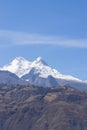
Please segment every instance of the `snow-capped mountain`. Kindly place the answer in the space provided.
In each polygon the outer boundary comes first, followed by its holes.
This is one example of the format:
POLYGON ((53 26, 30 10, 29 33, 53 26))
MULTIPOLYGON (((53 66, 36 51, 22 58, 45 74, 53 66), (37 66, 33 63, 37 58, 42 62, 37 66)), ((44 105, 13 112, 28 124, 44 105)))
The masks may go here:
POLYGON ((78 87, 78 85, 80 86, 81 84, 81 87, 84 83, 86 87, 87 85, 87 83, 81 80, 70 75, 64 75, 60 73, 60 72, 55 69, 51 68, 41 57, 36 58, 33 62, 31 62, 27 60, 22 57, 16 57, 10 64, 6 65, 1 68, 0 69, 0 70, 9 71, 15 74, 21 79, 25 81, 27 81, 27 83, 37 86, 51 87, 56 86, 62 85, 66 85, 74 87, 74 86, 78 87))
POLYGON ((28 73, 31 62, 28 61, 22 57, 17 57, 9 64, 2 67, 4 68, 0 68, 0 70, 4 70, 9 71, 16 74, 19 78, 20 77, 26 74, 27 73, 28 73))
POLYGON ((55 69, 53 69, 49 66, 48 65, 41 57, 36 58, 33 62, 31 62, 27 60, 22 57, 16 57, 10 64, 6 65, 1 68, 0 69, 3 70, 9 71, 16 74, 19 78, 20 78, 26 74, 28 74, 33 68, 34 70, 34 74, 39 74, 39 76, 43 78, 48 78, 46 77, 51 76, 55 78, 70 80, 74 80, 81 81, 81 80, 70 75, 64 75, 59 72, 55 69))

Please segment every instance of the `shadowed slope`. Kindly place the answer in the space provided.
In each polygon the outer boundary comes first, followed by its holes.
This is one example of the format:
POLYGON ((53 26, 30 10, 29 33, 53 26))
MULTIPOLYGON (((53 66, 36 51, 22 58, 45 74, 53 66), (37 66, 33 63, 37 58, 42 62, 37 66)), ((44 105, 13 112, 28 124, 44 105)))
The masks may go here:
POLYGON ((1 85, 0 88, 0 130, 86 130, 87 128, 87 115, 86 117, 87 111, 87 93, 82 91, 77 90, 72 88, 66 87, 45 88, 41 88, 24 86, 13 86, 1 85))

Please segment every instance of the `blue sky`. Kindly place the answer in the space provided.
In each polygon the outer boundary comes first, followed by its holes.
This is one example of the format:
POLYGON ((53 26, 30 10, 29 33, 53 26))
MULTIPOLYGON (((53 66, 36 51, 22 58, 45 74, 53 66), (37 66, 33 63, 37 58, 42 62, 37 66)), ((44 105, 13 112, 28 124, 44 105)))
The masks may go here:
POLYGON ((59 70, 61 73, 66 74, 70 74, 81 79, 86 80, 87 78, 87 24, 87 1, 85 0, 72 0, 74 1, 66 0, 43 0, 45 1, 37 0, 14 0, 16 1, 8 0, 9 1, 5 0, 4 1, 0 1, 0 60, 1 58, 0 66, 4 66, 3 65, 8 63, 14 58, 18 56, 22 56, 27 59, 33 61, 36 57, 40 56, 51 66, 59 70))

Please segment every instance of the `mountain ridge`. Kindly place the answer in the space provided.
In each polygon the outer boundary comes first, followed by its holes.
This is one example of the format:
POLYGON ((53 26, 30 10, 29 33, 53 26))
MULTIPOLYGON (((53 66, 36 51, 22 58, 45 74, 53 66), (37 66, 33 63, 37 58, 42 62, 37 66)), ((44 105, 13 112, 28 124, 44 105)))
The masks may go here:
MULTIPOLYGON (((17 57, 13 60, 12 61, 10 64, 6 65, 1 68, 0 69, 3 70, 7 70, 14 73, 19 77, 21 77, 25 75, 26 73, 27 75, 30 70, 28 69, 31 68, 31 69, 35 67, 40 68, 40 66, 43 71, 43 68, 41 67, 45 67, 46 69, 46 71, 49 69, 48 75, 52 75, 53 76, 52 74, 49 74, 51 72, 52 70, 54 74, 55 72, 55 76, 53 77, 58 78, 62 78, 65 79, 63 78, 67 79, 68 78, 69 79, 70 77, 70 80, 77 80, 81 81, 81 80, 70 75, 64 75, 60 73, 60 72, 55 69, 53 69, 41 58, 43 57, 38 57, 32 62, 31 62, 20 56, 18 57, 17 57), (23 71, 22 74, 18 73, 17 74, 17 70, 19 73, 19 71, 23 71), (57 77, 56 76, 57 74, 57 77)), ((42 73, 47 73, 45 72, 42 73)))
POLYGON ((71 87, 59 86, 60 87, 50 88, 38 87, 30 86, 10 85, 5 85, 7 84, 3 85, 0 85, 0 130, 87 130, 87 92, 82 91, 75 89, 71 87))
POLYGON ((19 77, 19 79, 25 82, 26 80, 26 84, 30 84, 36 86, 48 87, 59 86, 59 85, 62 86, 69 86, 79 88, 83 89, 81 88, 87 89, 87 84, 86 82, 74 77, 70 75, 64 75, 60 73, 60 72, 55 69, 51 68, 41 57, 36 58, 33 62, 31 62, 22 57, 16 57, 10 64, 3 66, 5 67, 0 68, 0 70, 8 71, 15 74, 19 77))

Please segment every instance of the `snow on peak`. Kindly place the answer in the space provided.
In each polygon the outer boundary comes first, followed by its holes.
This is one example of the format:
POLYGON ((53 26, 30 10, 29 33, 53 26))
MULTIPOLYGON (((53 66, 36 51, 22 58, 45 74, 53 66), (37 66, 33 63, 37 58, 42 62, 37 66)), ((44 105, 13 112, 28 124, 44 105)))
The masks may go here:
POLYGON ((43 57, 39 57, 35 59, 32 63, 32 65, 43 65, 48 66, 46 62, 41 58, 43 57))
POLYGON ((22 65, 26 63, 31 63, 22 57, 17 57, 9 64, 11 64, 18 65, 16 64, 21 65, 22 63, 22 65))
POLYGON ((20 56, 18 57, 17 57, 13 60, 21 61, 25 61, 26 59, 20 56))
POLYGON ((47 64, 41 57, 35 58, 37 59, 32 62, 30 62, 22 57, 18 56, 20 57, 16 57, 11 63, 7 65, 2 68, 0 68, 2 70, 7 70, 11 72, 16 74, 17 76, 21 78, 23 76, 26 74, 28 74, 34 67, 34 73, 32 74, 39 74, 40 77, 47 78, 49 76, 54 76, 52 77, 59 79, 57 78, 61 79, 70 80, 82 81, 70 75, 64 75, 57 71, 58 70, 53 69, 49 66, 47 64))
POLYGON ((0 69, 3 70, 7 70, 11 72, 16 74, 16 75, 20 77, 27 73, 29 69, 29 67, 31 63, 31 62, 28 61, 22 57, 16 57, 10 64, 6 65, 2 68, 0 69))
POLYGON ((38 57, 37 56, 36 61, 40 62, 38 61, 42 61, 42 57, 38 57))

